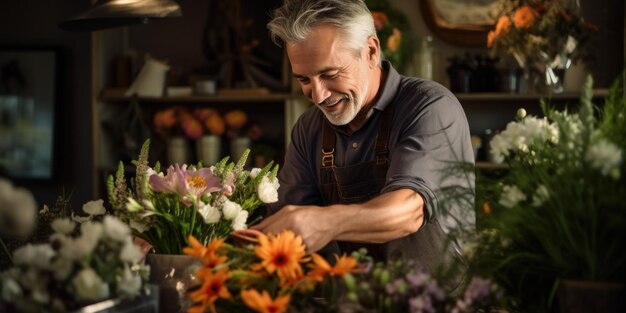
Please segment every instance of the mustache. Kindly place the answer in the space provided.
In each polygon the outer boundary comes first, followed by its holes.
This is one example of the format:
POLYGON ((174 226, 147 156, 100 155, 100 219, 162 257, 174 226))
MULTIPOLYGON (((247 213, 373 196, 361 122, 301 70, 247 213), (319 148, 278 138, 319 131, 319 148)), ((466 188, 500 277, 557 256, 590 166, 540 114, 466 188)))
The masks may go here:
POLYGON ((342 100, 348 100, 350 99, 349 95, 345 94, 343 94, 339 96, 339 98, 331 96, 327 98, 320 103, 319 104, 320 106, 324 106, 329 104, 333 104, 342 100))

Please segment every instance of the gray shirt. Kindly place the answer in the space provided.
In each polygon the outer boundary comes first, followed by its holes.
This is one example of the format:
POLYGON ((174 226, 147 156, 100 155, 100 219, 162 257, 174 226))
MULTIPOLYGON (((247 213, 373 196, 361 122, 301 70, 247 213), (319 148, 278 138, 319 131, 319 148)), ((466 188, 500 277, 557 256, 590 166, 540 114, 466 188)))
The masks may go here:
MULTIPOLYGON (((374 149, 381 113, 393 102, 394 114, 389 138, 390 162, 386 183, 381 193, 407 188, 418 192, 425 200, 426 223, 438 219, 444 230, 448 231, 457 225, 460 219, 462 225, 474 227, 474 178, 473 173, 451 175, 451 171, 446 170, 448 162, 474 162, 468 123, 462 107, 454 95, 438 83, 417 78, 401 76, 388 62, 383 62, 383 70, 388 73, 378 101, 373 107, 373 112, 362 128, 349 135, 340 127, 334 127, 337 133, 334 161, 336 166, 349 166, 374 159, 374 149), (440 189, 446 186, 458 186, 469 192, 471 202, 462 207, 458 204, 444 206, 440 204, 440 189)), ((284 164, 279 174, 279 201, 270 207, 271 213, 288 204, 301 205, 318 205, 322 203, 320 181, 322 134, 324 115, 317 107, 312 107, 300 117, 292 130, 292 140, 286 154, 284 164)))

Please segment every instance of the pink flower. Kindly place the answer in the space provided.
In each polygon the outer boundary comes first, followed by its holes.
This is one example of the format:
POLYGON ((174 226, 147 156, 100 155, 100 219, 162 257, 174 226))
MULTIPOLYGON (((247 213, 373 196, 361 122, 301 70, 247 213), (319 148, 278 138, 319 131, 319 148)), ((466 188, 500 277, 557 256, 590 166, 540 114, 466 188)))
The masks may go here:
POLYGON ((203 168, 199 170, 191 171, 187 171, 187 165, 180 166, 177 164, 169 167, 165 176, 153 175, 149 176, 149 183, 151 188, 156 192, 175 193, 181 196, 185 205, 189 207, 194 203, 190 201, 188 196, 192 196, 192 198, 198 199, 206 194, 222 190, 221 181, 219 177, 214 176, 212 171, 208 168, 203 168))

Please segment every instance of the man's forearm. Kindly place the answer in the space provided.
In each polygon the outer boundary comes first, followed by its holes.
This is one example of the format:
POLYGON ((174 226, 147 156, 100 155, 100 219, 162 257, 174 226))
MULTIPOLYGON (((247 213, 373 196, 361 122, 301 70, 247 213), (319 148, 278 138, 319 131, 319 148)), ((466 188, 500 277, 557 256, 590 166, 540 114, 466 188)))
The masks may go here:
POLYGON ((381 243, 406 236, 417 231, 424 221, 424 202, 422 197, 414 191, 409 189, 401 189, 383 194, 367 202, 360 204, 339 204, 326 207, 323 222, 335 224, 335 240, 369 243, 381 243))

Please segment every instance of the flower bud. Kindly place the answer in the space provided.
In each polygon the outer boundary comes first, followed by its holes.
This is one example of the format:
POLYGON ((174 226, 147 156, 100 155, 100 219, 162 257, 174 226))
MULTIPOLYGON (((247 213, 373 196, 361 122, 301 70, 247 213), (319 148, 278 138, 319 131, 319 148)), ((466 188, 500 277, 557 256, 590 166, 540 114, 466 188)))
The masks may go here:
POLYGON ((343 278, 346 286, 348 289, 348 290, 352 291, 352 292, 356 290, 356 284, 355 279, 350 273, 346 273, 343 278))
POLYGON ((525 118, 527 114, 526 110, 522 108, 521 108, 517 110, 517 116, 520 120, 525 118))
POLYGON ((381 272, 380 279, 380 283, 383 285, 385 285, 389 283, 390 281, 390 274, 388 270, 384 270, 381 272))

